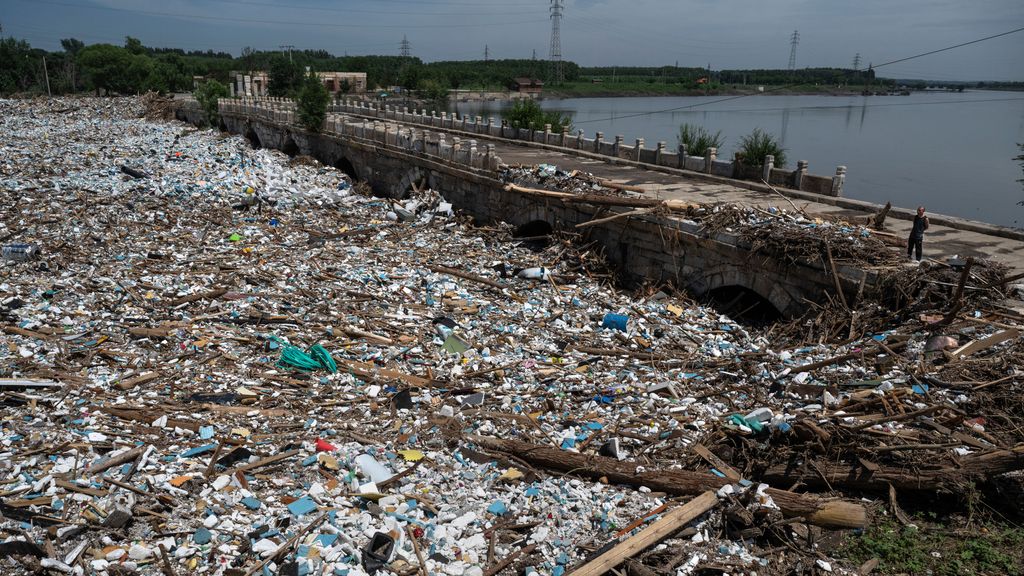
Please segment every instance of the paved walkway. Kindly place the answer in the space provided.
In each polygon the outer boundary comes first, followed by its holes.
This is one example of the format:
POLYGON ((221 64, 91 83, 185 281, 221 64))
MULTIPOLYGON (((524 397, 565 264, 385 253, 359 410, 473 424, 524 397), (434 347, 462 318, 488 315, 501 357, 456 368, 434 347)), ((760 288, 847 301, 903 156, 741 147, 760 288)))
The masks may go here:
MULTIPOLYGON (((592 173, 599 177, 629 184, 639 185, 648 190, 650 196, 665 199, 678 199, 698 203, 724 202, 763 207, 770 205, 791 209, 788 201, 779 196, 730 185, 645 169, 637 166, 612 164, 599 160, 575 156, 551 150, 490 141, 475 135, 478 140, 496 144, 496 152, 506 164, 553 164, 564 170, 578 169, 592 173)), ((944 261, 953 255, 982 257, 1001 262, 1017 272, 1024 272, 1024 241, 932 224, 925 237, 924 256, 937 261, 944 261)), ((793 203, 811 216, 823 216, 838 217, 850 222, 865 222, 869 212, 792 198, 793 203)), ((909 234, 911 221, 890 218, 885 221, 885 230, 903 242, 909 234)))

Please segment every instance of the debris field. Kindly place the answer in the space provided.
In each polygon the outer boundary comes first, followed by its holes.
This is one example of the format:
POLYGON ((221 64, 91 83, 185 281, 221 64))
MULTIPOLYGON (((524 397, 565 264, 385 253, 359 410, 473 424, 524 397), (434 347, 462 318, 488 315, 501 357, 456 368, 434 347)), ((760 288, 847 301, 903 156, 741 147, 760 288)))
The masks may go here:
MULTIPOLYGON (((906 266, 861 224, 826 222, 784 207, 693 206, 674 216, 740 232, 760 248, 886 268, 886 297, 810 306, 806 317, 767 326, 747 326, 669 286, 625 288, 594 246, 557 231, 540 244, 515 238, 510 224, 470 222, 437 191, 423 190, 401 200, 372 197, 367 187, 314 160, 251 147, 243 138, 147 116, 140 98, 0 100, 0 331, 0 574, 441 575, 552 574, 856 574, 860 567, 830 553, 828 535, 854 536, 883 514, 911 524, 899 499, 930 494, 954 502, 966 486, 1015 486, 1012 472, 1024 467, 1019 427, 1023 316, 1004 303, 1017 292, 1003 269, 979 260, 906 266)), ((629 197, 623 189, 545 166, 508 169, 506 182, 572 193, 629 197)))

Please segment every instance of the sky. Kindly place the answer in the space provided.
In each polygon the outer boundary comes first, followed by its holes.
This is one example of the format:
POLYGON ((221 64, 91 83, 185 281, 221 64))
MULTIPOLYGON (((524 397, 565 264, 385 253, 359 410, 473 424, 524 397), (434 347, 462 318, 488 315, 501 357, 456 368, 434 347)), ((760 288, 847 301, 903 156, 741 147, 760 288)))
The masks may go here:
MULTIPOLYGON (((147 46, 223 51, 239 55, 243 47, 274 51, 287 44, 299 49, 322 49, 337 55, 382 54, 398 55, 403 37, 408 37, 412 54, 426 61, 483 59, 486 48, 491 58, 548 58, 551 38, 550 0, 298 0, 291 2, 268 0, 0 0, 0 24, 3 36, 28 40, 33 46, 58 51, 60 38, 75 37, 87 43, 123 44, 126 34, 138 38, 147 46)), ((565 0, 560 41, 563 58, 583 65, 646 66, 677 65, 723 69, 788 67, 792 33, 798 30, 797 67, 850 67, 859 52, 863 68, 1024 27, 1024 0, 565 0)), ((878 68, 878 74, 885 77, 954 80, 1024 81, 1024 33, 1020 32, 946 52, 878 68)))

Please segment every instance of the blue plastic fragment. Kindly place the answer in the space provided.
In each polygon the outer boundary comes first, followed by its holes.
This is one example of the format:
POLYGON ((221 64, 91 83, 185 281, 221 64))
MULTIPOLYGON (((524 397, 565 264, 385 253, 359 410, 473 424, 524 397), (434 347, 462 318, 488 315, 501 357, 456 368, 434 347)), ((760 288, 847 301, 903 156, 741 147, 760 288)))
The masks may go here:
POLYGON ((296 516, 301 516, 317 510, 318 508, 315 502, 310 497, 306 496, 293 502, 287 506, 291 513, 296 516))
POLYGON ((201 426, 199 429, 199 435, 201 439, 206 440, 212 438, 215 430, 213 426, 201 426))
POLYGON ((183 458, 188 458, 214 451, 217 445, 215 444, 209 444, 199 447, 193 448, 184 452, 180 456, 183 458))
POLYGON ((257 499, 252 497, 248 497, 241 500, 241 503, 247 508, 251 510, 258 510, 263 504, 257 499))
POLYGON ((336 534, 321 534, 313 541, 320 546, 326 548, 332 546, 339 536, 336 534))
POLYGON ((208 529, 204 527, 199 527, 193 535, 193 540, 196 544, 201 545, 206 544, 210 542, 212 538, 212 534, 208 529))
POLYGON ((494 502, 487 509, 490 513, 501 516, 507 512, 507 507, 504 502, 499 500, 494 502))

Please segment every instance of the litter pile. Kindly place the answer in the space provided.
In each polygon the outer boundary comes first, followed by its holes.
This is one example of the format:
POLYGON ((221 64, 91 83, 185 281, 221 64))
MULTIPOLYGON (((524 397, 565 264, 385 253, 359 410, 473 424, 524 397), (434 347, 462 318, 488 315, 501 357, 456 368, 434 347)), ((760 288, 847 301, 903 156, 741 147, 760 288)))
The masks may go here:
POLYGON ((142 121, 139 99, 82 99, 41 103, 0 101, 0 237, 6 248, 0 276, 0 404, 0 571, 5 573, 389 575, 601 574, 621 564, 632 574, 855 570, 813 542, 823 529, 851 529, 870 522, 862 495, 949 490, 1024 466, 1011 407, 993 402, 1019 393, 1017 364, 999 361, 1000 352, 1019 353, 1018 315, 975 308, 977 290, 960 290, 952 318, 927 319, 841 344, 782 345, 680 295, 623 293, 607 283, 594 256, 563 241, 535 253, 511 238, 511 226, 477 231, 435 190, 402 201, 374 198, 335 169, 248 147, 247 141, 174 123, 142 121))

